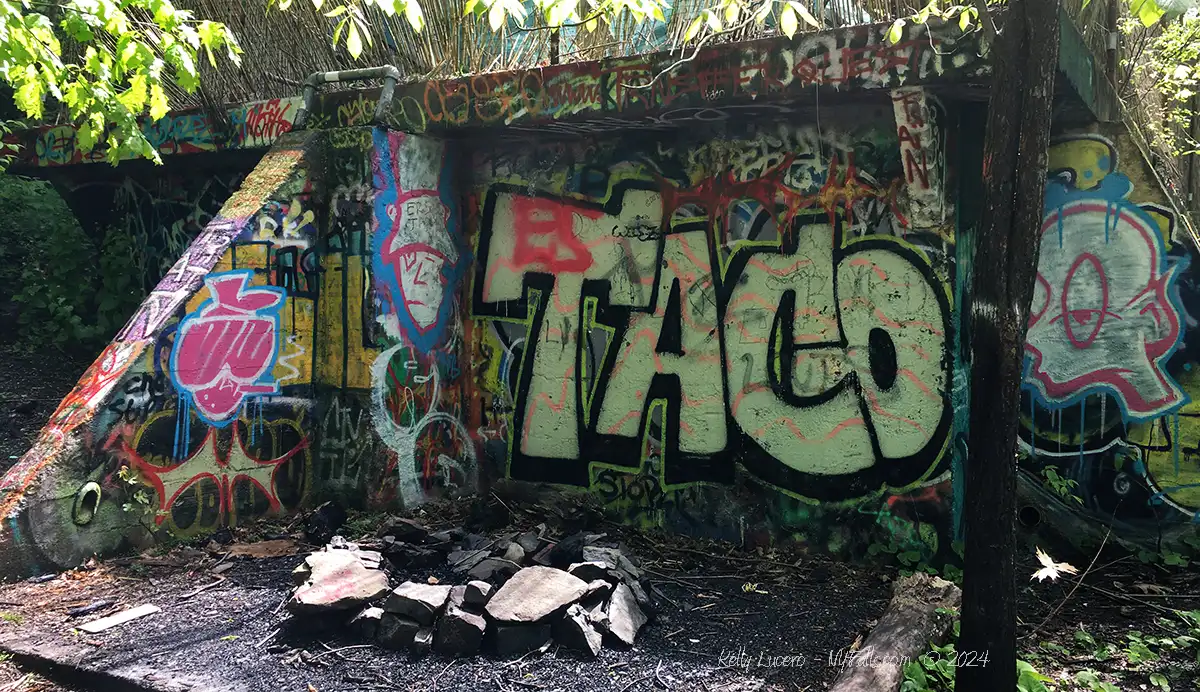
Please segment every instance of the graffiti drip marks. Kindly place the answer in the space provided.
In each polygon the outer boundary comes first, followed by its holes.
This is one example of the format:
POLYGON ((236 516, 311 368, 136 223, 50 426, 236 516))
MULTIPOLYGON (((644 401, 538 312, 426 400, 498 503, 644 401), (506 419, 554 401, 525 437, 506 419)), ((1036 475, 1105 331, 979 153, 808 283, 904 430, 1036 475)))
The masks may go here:
POLYGON ((452 309, 452 300, 448 300, 465 268, 464 258, 456 245, 458 218, 449 180, 450 172, 442 142, 379 129, 375 131, 376 158, 374 169, 375 248, 373 264, 387 329, 392 337, 404 339, 427 351, 439 342, 452 309))
POLYGON ((1161 230, 1145 209, 1126 201, 1133 185, 1123 174, 1113 172, 1093 188, 1080 190, 1055 182, 1048 185, 1045 216, 1041 231, 1041 256, 1032 305, 1026 349, 1030 361, 1027 383, 1049 407, 1065 406, 1102 391, 1112 394, 1129 420, 1147 420, 1179 407, 1187 396, 1163 367, 1181 338, 1181 318, 1175 282, 1184 263, 1168 261, 1161 230))
POLYGON ((455 290, 471 257, 459 247, 459 221, 452 183, 453 177, 445 142, 379 129, 374 131, 373 190, 373 251, 372 266, 386 344, 371 366, 372 418, 378 438, 394 453, 400 501, 408 508, 447 491, 473 489, 476 481, 475 447, 461 418, 462 373, 458 365, 458 350, 463 345, 455 290))
POLYGON ((253 271, 236 271, 209 275, 203 280, 213 297, 181 321, 171 357, 171 373, 178 391, 198 411, 205 421, 215 426, 223 426, 230 423, 246 397, 278 394, 280 385, 270 374, 275 364, 278 347, 279 311, 285 297, 284 291, 276 287, 250 287, 253 271))

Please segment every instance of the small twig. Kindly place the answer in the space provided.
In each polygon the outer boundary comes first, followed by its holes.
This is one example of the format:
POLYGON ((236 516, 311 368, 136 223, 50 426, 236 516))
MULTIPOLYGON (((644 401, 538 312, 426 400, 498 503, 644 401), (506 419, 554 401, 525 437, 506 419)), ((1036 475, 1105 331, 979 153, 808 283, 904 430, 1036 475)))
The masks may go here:
POLYGON ((997 30, 985 0, 974 0, 974 4, 978 14, 977 18, 982 27, 989 42, 993 44, 997 36, 997 30))
POLYGON ((668 580, 699 591, 711 591, 725 596, 729 596, 740 599, 759 606, 759 603, 751 599, 736 593, 727 593, 719 590, 703 587, 672 576, 661 573, 647 567, 643 567, 644 571, 658 576, 668 580))
POLYGON ((652 79, 647 84, 641 85, 634 85, 623 83, 620 85, 625 88, 640 90, 650 89, 665 75, 682 65, 694 61, 705 45, 712 39, 718 36, 735 32, 744 28, 755 20, 753 13, 749 19, 735 27, 721 31, 714 32, 707 35, 698 42, 691 56, 679 60, 661 71, 652 79))
POLYGON ((281 632, 281 628, 275 628, 272 632, 265 637, 256 644, 255 648, 261 648, 275 637, 281 632))
POLYGON ((432 678, 431 682, 431 686, 435 691, 437 688, 437 683, 440 678, 457 662, 457 659, 450 661, 437 675, 432 678))
POLYGON ((1152 608, 1172 616, 1176 614, 1175 610, 1161 606, 1156 603, 1148 601, 1143 601, 1138 598, 1131 597, 1127 595, 1121 594, 1090 584, 1080 582, 1080 585, 1088 587, 1112 598, 1125 601, 1152 608))
POLYGON ((309 659, 307 663, 312 663, 318 659, 330 654, 337 654, 343 651, 349 650, 369 648, 373 647, 373 644, 368 644, 352 645, 336 648, 330 648, 322 642, 322 645, 327 647, 327 651, 316 654, 309 659))
POLYGON ((1083 581, 1087 577, 1103 550, 1111 534, 1112 526, 1111 521, 1105 536, 1101 544, 1089 564, 1070 591, 1046 617, 1042 622, 1025 636, 1027 637, 1032 636, 1038 632, 1049 620, 1055 616, 1070 599, 1083 581))
POLYGON ((736 562, 745 562, 752 563, 769 564, 801 571, 803 569, 796 565, 772 560, 765 558, 739 557, 728 555, 714 555, 697 550, 688 548, 663 546, 666 550, 691 553, 703 556, 709 558, 713 558, 736 562))
POLYGON ((218 575, 217 581, 211 583, 200 587, 188 593, 182 595, 176 600, 181 601, 186 600, 216 586, 225 582, 226 578, 218 575))
POLYGON ((656 667, 654 674, 655 682, 659 685, 665 689, 670 689, 669 685, 666 684, 662 679, 660 675, 660 671, 662 666, 662 660, 660 659, 656 667))
POLYGON ((0 692, 17 692, 27 684, 32 679, 32 674, 26 674, 26 675, 12 683, 8 684, 3 687, 0 687, 0 692))
POLYGON ((714 617, 722 618, 727 617, 739 617, 753 615, 761 615, 766 611, 743 611, 745 612, 726 613, 714 614, 714 617))
POLYGON ((716 656, 708 653, 687 649, 678 649, 678 651, 706 657, 711 658, 719 658, 716 656))
POLYGON ((652 673, 643 676, 632 681, 624 687, 622 688, 620 692, 626 692, 636 685, 640 683, 653 677, 655 675, 652 673))

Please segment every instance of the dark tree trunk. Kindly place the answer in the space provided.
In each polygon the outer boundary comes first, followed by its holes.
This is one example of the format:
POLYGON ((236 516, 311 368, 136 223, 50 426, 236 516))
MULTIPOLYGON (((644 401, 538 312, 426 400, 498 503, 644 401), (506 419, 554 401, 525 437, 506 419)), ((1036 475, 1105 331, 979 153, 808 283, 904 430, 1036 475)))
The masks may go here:
POLYGON ((975 661, 976 665, 957 668, 956 689, 973 692, 1012 692, 1016 687, 1014 528, 1017 462, 1016 443, 1020 387, 1025 336, 1038 258, 1054 82, 1057 70, 1059 35, 1059 0, 1009 0, 1004 27, 993 49, 993 82, 984 144, 982 217, 976 242, 970 332, 972 354, 969 447, 964 497, 965 565, 961 635, 958 643, 962 661, 975 661))

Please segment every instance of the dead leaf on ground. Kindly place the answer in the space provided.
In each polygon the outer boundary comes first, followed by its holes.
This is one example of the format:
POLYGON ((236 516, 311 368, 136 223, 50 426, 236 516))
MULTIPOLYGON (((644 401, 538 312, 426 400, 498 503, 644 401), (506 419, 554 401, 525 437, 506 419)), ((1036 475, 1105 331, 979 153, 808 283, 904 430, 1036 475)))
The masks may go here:
POLYGON ((1036 578, 1040 581, 1047 579, 1053 581, 1063 574, 1078 574, 1078 569, 1068 563, 1057 563, 1044 551, 1039 547, 1036 552, 1037 558, 1042 567, 1031 576, 1031 580, 1036 578))
POLYGON ((236 544, 229 547, 228 551, 231 556, 238 557, 245 557, 259 559, 289 556, 298 553, 298 543, 292 539, 276 539, 247 544, 236 544))
POLYGON ((1140 591, 1144 594, 1157 594, 1162 595, 1170 593, 1171 589, 1167 587, 1155 584, 1145 583, 1134 583, 1131 588, 1140 591))

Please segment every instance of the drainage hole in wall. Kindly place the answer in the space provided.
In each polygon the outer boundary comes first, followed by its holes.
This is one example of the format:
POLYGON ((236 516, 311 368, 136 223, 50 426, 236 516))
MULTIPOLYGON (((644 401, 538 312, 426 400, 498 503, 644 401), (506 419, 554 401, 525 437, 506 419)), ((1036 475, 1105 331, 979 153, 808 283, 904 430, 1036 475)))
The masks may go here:
POLYGON ((1035 507, 1027 505, 1021 508, 1018 513, 1018 520, 1022 526, 1032 529, 1040 524, 1041 518, 1040 511, 1035 507))
POLYGON ((76 524, 81 526, 89 524, 94 518, 101 499, 101 488, 97 482, 88 482, 79 489, 75 497, 73 512, 73 519, 76 524))

